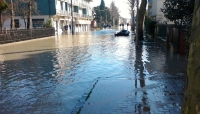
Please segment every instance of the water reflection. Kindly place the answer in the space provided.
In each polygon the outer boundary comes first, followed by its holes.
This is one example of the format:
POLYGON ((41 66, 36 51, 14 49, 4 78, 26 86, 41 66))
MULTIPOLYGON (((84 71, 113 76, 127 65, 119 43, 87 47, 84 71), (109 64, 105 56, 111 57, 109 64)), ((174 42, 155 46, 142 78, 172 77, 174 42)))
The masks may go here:
POLYGON ((54 54, 55 54, 54 57, 55 58, 57 59, 53 61, 54 66, 54 70, 60 75, 58 75, 55 77, 59 82, 66 81, 68 81, 64 83, 69 83, 74 81, 75 80, 74 76, 79 74, 85 71, 85 69, 81 67, 86 63, 86 62, 90 60, 90 58, 91 54, 88 53, 88 49, 90 38, 78 37, 73 37, 75 36, 70 37, 66 36, 62 36, 61 38, 60 36, 56 45, 59 47, 54 54), (68 47, 69 47, 69 49, 65 49, 68 47))
MULTIPOLYGON (((146 47, 142 45, 141 46, 137 47, 139 46, 135 47, 135 53, 136 57, 135 58, 135 62, 134 67, 135 65, 135 71, 134 71, 136 75, 135 76, 135 88, 142 88, 146 86, 145 79, 146 81, 145 77, 146 75, 144 71, 145 69, 144 67, 145 63, 148 59, 147 60, 148 54, 147 50, 146 52, 146 47), (138 84, 139 81, 139 86, 138 84)), ((135 91, 135 96, 139 96, 143 97, 141 99, 141 104, 138 105, 138 104, 134 106, 134 112, 136 113, 149 112, 150 109, 147 103, 148 97, 147 98, 148 93, 144 90, 142 93, 138 93, 138 91, 135 91)))
MULTIPOLYGON (((182 103, 184 88, 186 72, 186 68, 187 64, 186 60, 183 59, 185 58, 178 55, 176 55, 172 54, 164 49, 158 45, 153 43, 146 44, 139 47, 136 47, 135 52, 135 62, 134 66, 135 68, 134 72, 135 76, 135 81, 134 85, 135 89, 133 89, 135 99, 132 101, 137 102, 139 102, 137 104, 133 104, 135 109, 134 110, 135 113, 155 113, 157 108, 165 106, 161 103, 166 103, 171 106, 171 105, 176 107, 177 111, 177 113, 180 113, 180 107, 182 103)), ((165 110, 167 111, 166 112, 170 110, 170 108, 165 110)), ((164 107, 168 107, 167 105, 164 107)))
MULTIPOLYGON (((171 91, 182 91, 180 90, 176 90, 168 91, 172 88, 171 83, 176 83, 180 86, 179 80, 170 80, 167 78, 174 76, 178 78, 178 76, 183 76, 186 74, 184 66, 186 66, 185 62, 179 63, 178 62, 182 61, 182 57, 168 53, 158 45, 153 43, 151 44, 145 44, 138 48, 136 48, 132 36, 126 37, 114 37, 113 33, 116 30, 98 30, 100 31, 88 32, 77 35, 65 35, 48 38, 43 38, 43 39, 0 46, 0 113, 71 113, 77 103, 85 92, 91 89, 91 85, 95 82, 97 78, 116 79, 123 78, 127 78, 135 81, 133 85, 134 87, 133 93, 136 96, 134 100, 141 103, 140 105, 135 105, 135 112, 151 112, 150 106, 152 104, 151 101, 154 97, 153 93, 163 94, 162 95, 174 93, 171 91), (161 87, 160 92, 151 88, 161 87), (181 69, 174 69, 170 66, 175 66, 181 69), (165 78, 161 84, 161 78, 165 78)), ((164 101, 171 98, 163 97, 159 98, 164 101)), ((179 94, 178 97, 182 95, 179 94)))

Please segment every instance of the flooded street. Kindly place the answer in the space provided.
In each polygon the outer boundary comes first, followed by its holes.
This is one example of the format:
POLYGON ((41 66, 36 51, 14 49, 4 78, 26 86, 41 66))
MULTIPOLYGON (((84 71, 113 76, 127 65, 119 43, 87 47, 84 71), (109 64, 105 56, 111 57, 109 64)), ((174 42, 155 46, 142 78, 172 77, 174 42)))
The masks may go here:
MULTIPOLYGON (((114 37, 115 30, 97 30, 99 31, 88 32, 77 34, 73 36, 69 35, 56 36, 34 40, 2 45, 0 45, 0 114, 7 114, 40 113, 47 114, 70 114, 75 108, 82 98, 84 94, 88 92, 93 88, 95 83, 102 83, 101 80, 106 80, 107 84, 117 79, 122 79, 133 80, 132 87, 134 94, 137 90, 142 91, 140 96, 144 96, 142 98, 138 97, 135 101, 142 100, 145 105, 151 105, 151 99, 157 99, 149 94, 152 93, 158 94, 163 96, 161 102, 173 100, 172 104, 180 107, 182 102, 185 83, 187 61, 183 56, 171 53, 160 45, 156 43, 143 42, 141 46, 136 48, 134 41, 134 36, 131 35, 127 37, 114 37), (160 87, 159 91, 149 90, 152 88, 156 87, 160 87), (171 97, 164 97, 167 95, 171 95, 171 97)), ((146 110, 150 112, 148 108, 145 108, 146 110)), ((117 89, 112 91, 117 92, 117 89)), ((141 112, 137 110, 136 113, 141 112)))

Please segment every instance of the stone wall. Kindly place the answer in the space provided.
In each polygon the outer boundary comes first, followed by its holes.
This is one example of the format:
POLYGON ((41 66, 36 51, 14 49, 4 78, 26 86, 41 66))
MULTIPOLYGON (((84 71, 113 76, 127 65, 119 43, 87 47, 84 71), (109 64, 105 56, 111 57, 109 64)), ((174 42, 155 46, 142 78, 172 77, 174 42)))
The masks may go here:
POLYGON ((53 36, 55 35, 55 31, 54 28, 39 28, 41 29, 36 29, 24 30, 20 30, 4 31, 1 33, 0 34, 0 44, 10 43, 15 42, 27 40, 40 38, 44 37, 53 36))

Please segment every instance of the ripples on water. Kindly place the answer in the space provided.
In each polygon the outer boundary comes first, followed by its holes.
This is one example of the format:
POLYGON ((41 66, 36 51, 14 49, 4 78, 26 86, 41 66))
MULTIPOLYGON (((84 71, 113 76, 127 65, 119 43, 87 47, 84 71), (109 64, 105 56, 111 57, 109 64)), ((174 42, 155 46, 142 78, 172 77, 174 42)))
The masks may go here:
MULTIPOLYGON (((129 78, 137 80, 142 80, 148 82, 148 80, 159 80, 159 77, 154 77, 159 75, 160 77, 185 76, 186 72, 186 63, 183 57, 178 55, 173 55, 155 43, 146 43, 139 48, 135 48, 133 37, 130 36, 126 37, 114 37, 114 30, 100 30, 89 33, 81 34, 73 36, 67 35, 60 36, 51 41, 51 49, 45 50, 41 52, 30 54, 25 52, 26 58, 1 61, 0 64, 0 113, 70 113, 83 94, 90 89, 91 84, 98 78, 120 78, 129 78), (177 66, 175 68, 171 66, 177 66)), ((1 55, 5 58, 10 54, 4 54, 4 49, 2 48, 3 51, 1 55)), ((145 86, 144 82, 141 86, 145 86)), ((44 45, 38 45, 42 47, 44 45)))

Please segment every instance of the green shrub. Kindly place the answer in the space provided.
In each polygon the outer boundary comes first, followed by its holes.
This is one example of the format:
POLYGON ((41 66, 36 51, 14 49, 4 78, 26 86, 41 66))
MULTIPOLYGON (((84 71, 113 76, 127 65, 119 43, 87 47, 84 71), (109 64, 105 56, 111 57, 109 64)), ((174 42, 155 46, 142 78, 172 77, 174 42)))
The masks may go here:
POLYGON ((147 18, 145 21, 145 23, 146 33, 150 35, 154 35, 155 33, 155 27, 157 26, 155 26, 157 22, 151 19, 147 18))
POLYGON ((43 24, 43 27, 47 28, 51 28, 52 27, 52 23, 50 19, 48 20, 47 21, 47 22, 43 24))
POLYGON ((1 13, 5 11, 9 8, 8 4, 4 1, 2 2, 0 2, 0 11, 1 13))

